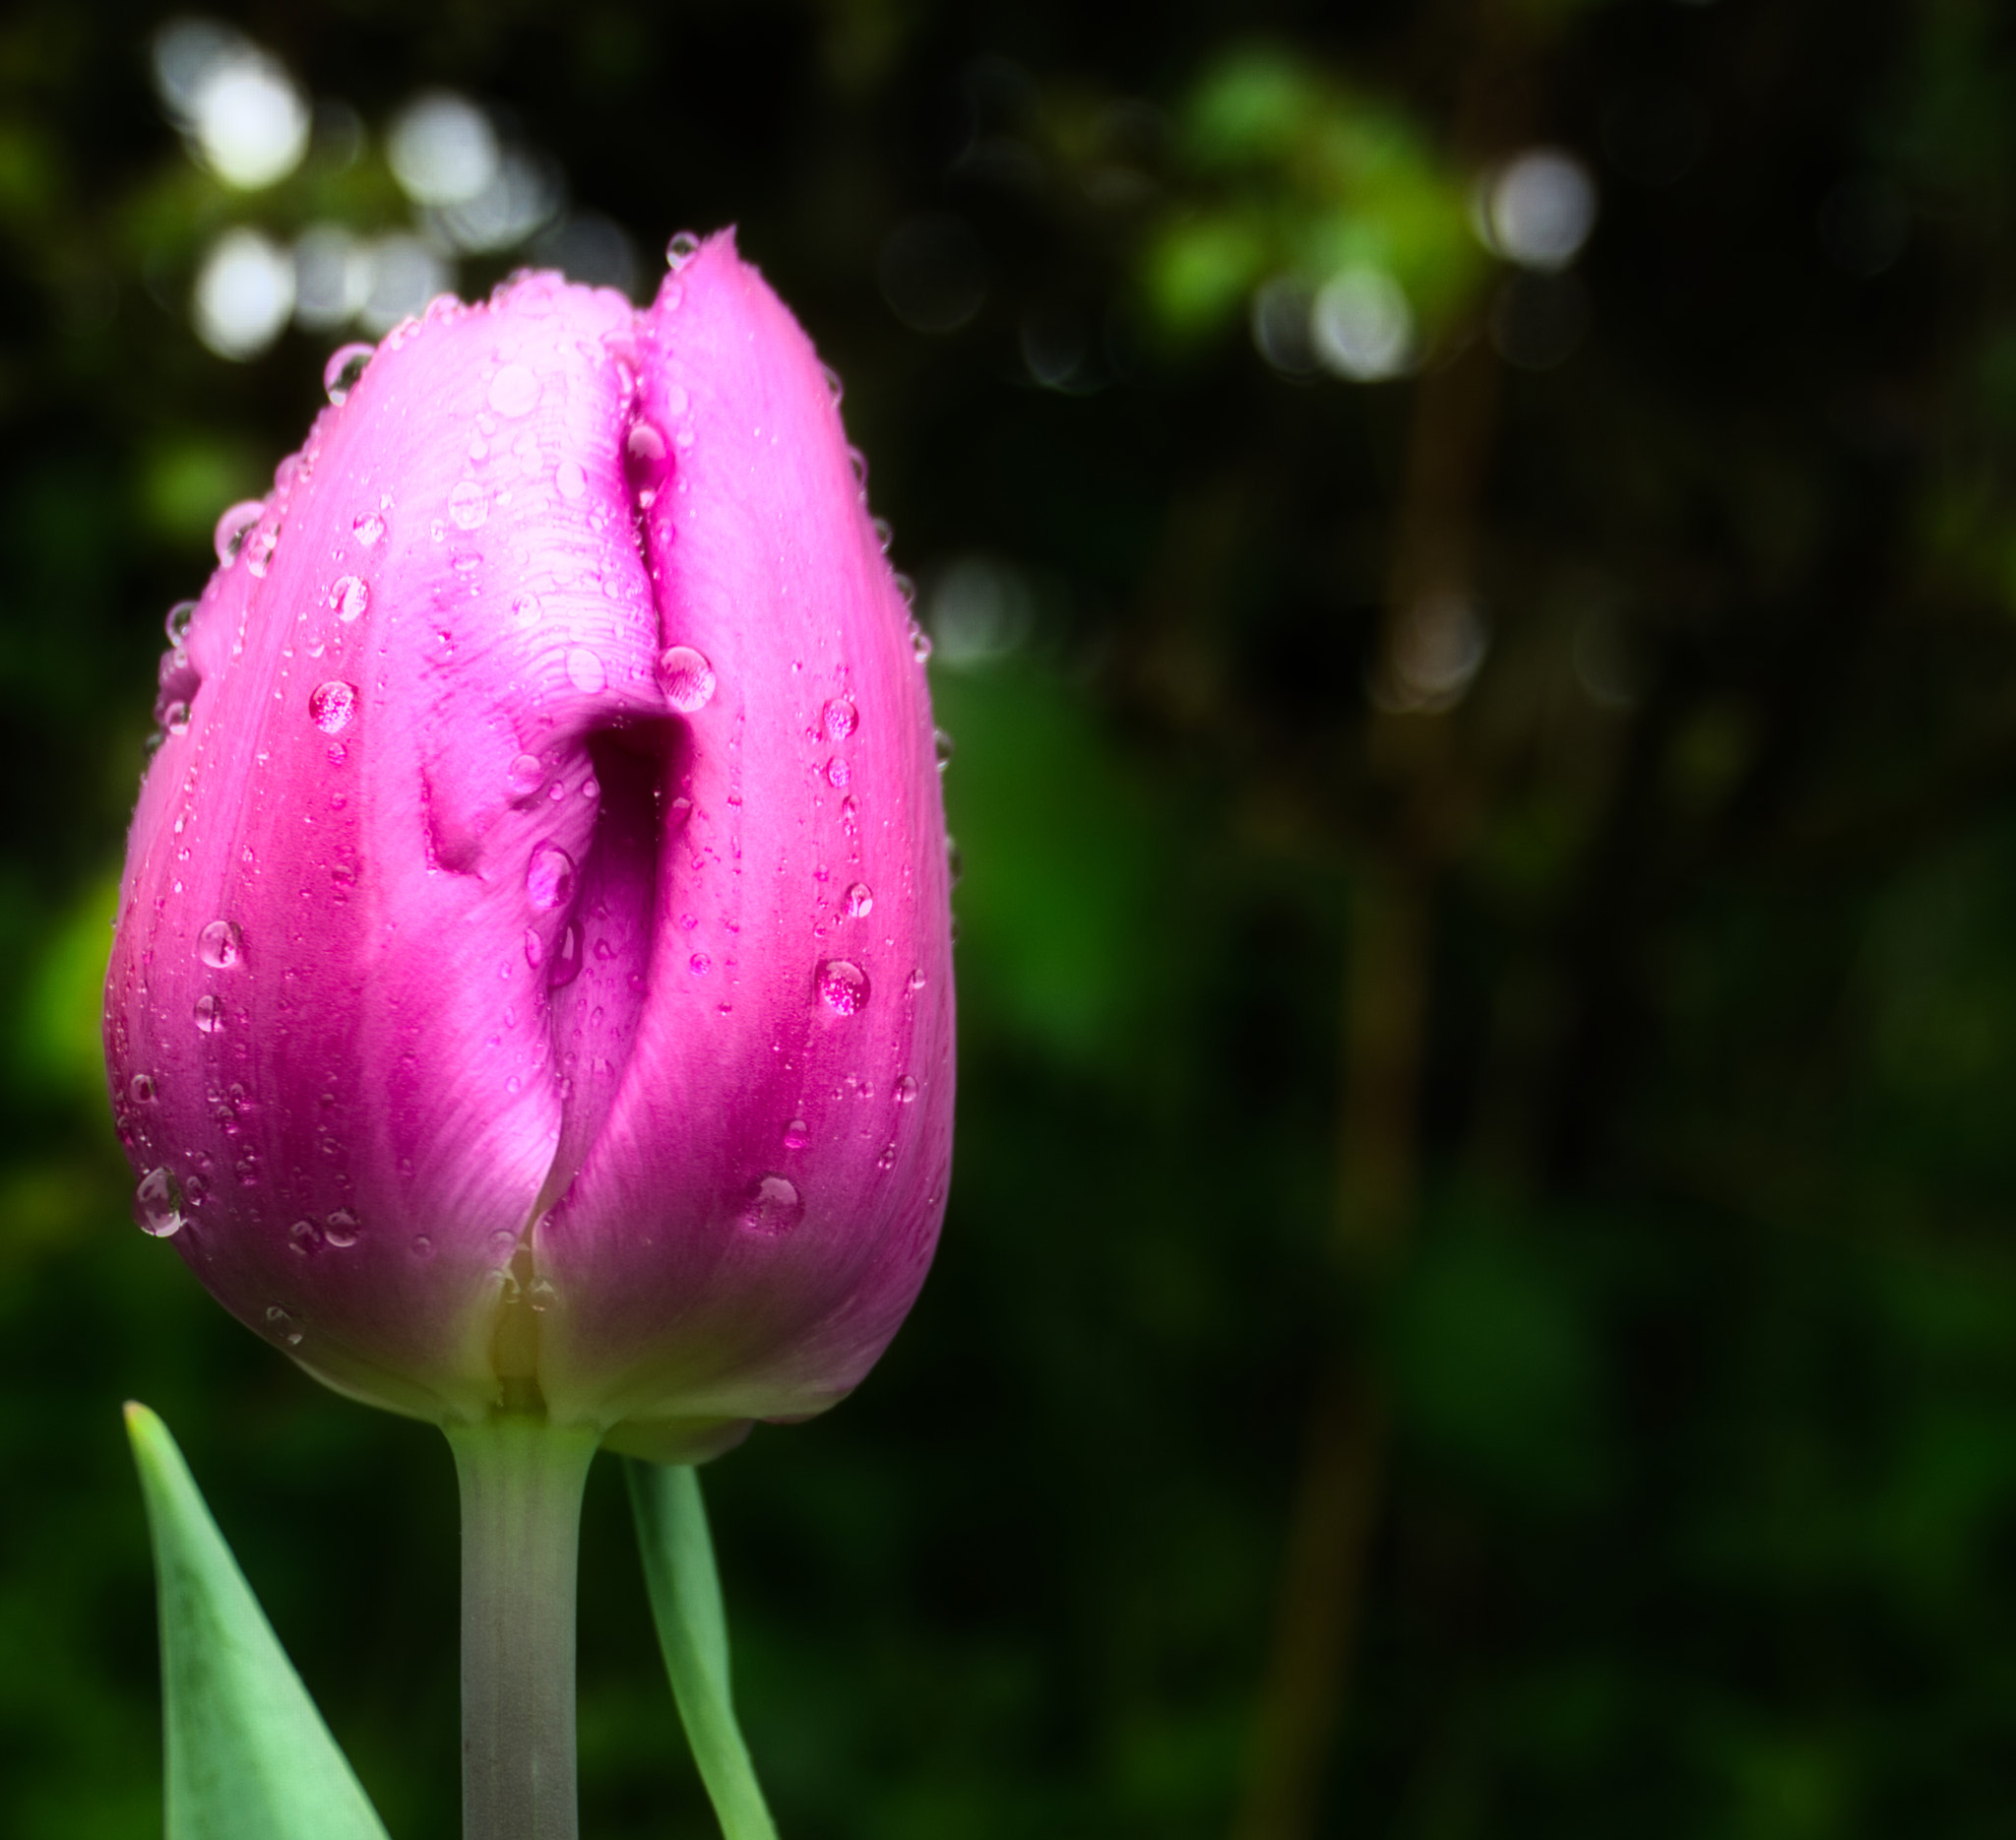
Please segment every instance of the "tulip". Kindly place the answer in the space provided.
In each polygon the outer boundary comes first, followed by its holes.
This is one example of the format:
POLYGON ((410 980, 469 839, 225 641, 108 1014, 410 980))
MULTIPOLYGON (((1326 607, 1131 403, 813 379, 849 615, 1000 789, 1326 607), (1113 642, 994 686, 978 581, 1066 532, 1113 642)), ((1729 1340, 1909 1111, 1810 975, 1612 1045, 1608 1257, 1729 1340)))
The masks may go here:
MULTIPOLYGON (((858 1383, 912 1305, 936 1241, 950 1160, 953 1016, 945 839, 920 639, 879 546, 830 377, 788 312, 724 234, 679 254, 649 309, 540 274, 516 278, 484 304, 438 299, 421 319, 331 360, 331 401, 265 499, 227 512, 202 600, 172 615, 158 711, 166 731, 139 794, 106 990, 105 1042, 118 1124, 138 1180, 136 1210, 234 1315, 340 1392, 444 1425, 456 1448, 465 1499, 465 1676, 560 1664, 507 1653, 565 1597, 566 1808, 519 1828, 508 1809, 469 1832, 571 1832, 572 1547, 581 1477, 596 1446, 687 1463, 726 1448, 754 1422, 816 1415, 858 1383)), ((550 1704, 509 1702, 471 1741, 492 1770, 561 1716, 550 1704)))

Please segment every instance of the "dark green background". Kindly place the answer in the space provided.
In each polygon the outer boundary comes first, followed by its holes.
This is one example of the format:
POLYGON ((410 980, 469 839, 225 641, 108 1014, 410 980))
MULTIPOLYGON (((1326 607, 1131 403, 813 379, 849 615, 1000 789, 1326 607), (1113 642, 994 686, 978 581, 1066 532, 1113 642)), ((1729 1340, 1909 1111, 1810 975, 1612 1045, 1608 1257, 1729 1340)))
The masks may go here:
MULTIPOLYGON (((1315 1831, 1363 1837, 1993 1835, 2016 1821, 2016 39, 1991 0, 1086 6, 317 0, 238 16, 311 89, 379 125, 418 86, 449 83, 507 112, 650 257, 671 230, 729 222, 848 381, 847 414, 924 601, 960 555, 1015 570, 1034 623, 1012 655, 934 676, 962 849, 960 1150, 942 1252, 915 1315, 860 1395, 818 1425, 764 1432, 709 1472, 748 1735, 788 1836, 1223 1834, 1238 1801, 1313 1386, 1331 1355, 1376 1375, 1394 1416, 1350 1679, 1315 1831), (1458 708, 1400 720, 1434 737, 1451 810, 1425 880, 1429 976, 1415 1221, 1383 1280, 1333 1256, 1341 1044, 1354 902, 1398 847, 1365 690, 1420 389, 1277 377, 1244 334, 1244 290, 1333 217, 1458 225, 1472 169, 1536 139, 1574 148, 1597 174, 1603 215, 1577 267, 1590 332, 1556 368, 1501 367, 1471 542, 1493 649, 1458 708), (955 333, 906 328, 876 279, 890 232, 921 211, 959 213, 986 252, 986 303, 955 333), (1228 150, 1200 100, 1258 37, 1303 99, 1228 150), (1844 182, 1906 203, 1909 230, 1878 272, 1825 228, 1844 182), (1342 198, 1301 162, 1319 121, 1369 124, 1384 157, 1342 198), (1045 313, 1094 329, 1078 387, 1039 388, 1022 343, 1045 313), (1631 154, 1631 113, 1678 95, 1699 134, 1680 171, 1631 154), (1592 699, 1575 666, 1591 631, 1625 661, 1630 697, 1592 699)), ((95 1056, 95 985, 167 605, 205 579, 211 520, 300 439, 332 340, 289 335, 249 365, 206 353, 180 311, 197 252, 221 224, 401 215, 380 167, 233 199, 191 166, 149 87, 149 8, 20 0, 0 22, 0 1833, 31 1840, 157 1832, 158 1746, 149 1557, 116 1406, 136 1395, 166 1416, 284 1638, 400 1840, 455 1831, 454 1496, 439 1435, 330 1397, 225 1319, 167 1249, 133 1231, 95 1056)), ((614 1470, 591 1486, 583 1559, 582 1769, 590 1840, 710 1831, 658 1665, 614 1470)), ((1473 250, 1429 291, 1452 349, 1505 279, 1473 250)))

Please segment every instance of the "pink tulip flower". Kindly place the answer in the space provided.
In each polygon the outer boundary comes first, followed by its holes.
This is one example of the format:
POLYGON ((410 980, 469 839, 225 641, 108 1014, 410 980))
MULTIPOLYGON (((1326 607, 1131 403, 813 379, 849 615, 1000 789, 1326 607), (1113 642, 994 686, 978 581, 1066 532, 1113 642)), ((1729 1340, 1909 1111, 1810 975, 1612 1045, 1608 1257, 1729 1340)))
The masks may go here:
POLYGON ((931 1256, 946 1195, 953 1102, 953 1012, 945 839, 921 643, 876 539, 832 384, 795 321, 723 234, 675 268, 649 308, 536 274, 472 306, 445 299, 332 372, 331 401, 265 499, 225 514, 218 569, 161 666, 161 742, 134 817, 106 995, 104 1032, 118 1124, 138 1180, 137 1211, 237 1317, 342 1392, 447 1424, 529 1410, 634 1453, 686 1461, 731 1443, 752 1421, 815 1415, 857 1384, 908 1311, 931 1256))

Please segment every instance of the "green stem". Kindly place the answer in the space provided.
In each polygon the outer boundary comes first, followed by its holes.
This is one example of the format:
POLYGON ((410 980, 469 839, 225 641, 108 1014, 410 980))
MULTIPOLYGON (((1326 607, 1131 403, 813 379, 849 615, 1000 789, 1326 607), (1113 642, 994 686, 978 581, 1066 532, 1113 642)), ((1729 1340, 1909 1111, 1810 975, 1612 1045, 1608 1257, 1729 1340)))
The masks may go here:
POLYGON ((557 1427, 530 1415, 500 1414, 480 1423, 446 1427, 460 1480, 463 1520, 462 1618, 464 1840, 577 1840, 575 1645, 578 1536, 582 1493, 598 1435, 594 1429, 557 1427))

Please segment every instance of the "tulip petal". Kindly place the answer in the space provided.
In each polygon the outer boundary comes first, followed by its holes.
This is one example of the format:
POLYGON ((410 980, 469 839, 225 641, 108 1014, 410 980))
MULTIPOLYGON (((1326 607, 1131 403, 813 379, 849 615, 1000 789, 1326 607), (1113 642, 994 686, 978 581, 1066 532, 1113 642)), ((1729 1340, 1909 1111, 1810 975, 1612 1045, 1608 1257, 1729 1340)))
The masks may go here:
POLYGON ((830 390, 808 340, 724 235, 670 277, 639 328, 640 418, 670 470, 640 513, 667 660, 666 701, 686 739, 666 764, 661 798, 679 826, 662 851, 647 993, 612 1104, 572 1186, 537 1230, 538 1266, 557 1292, 543 1331, 539 1369, 548 1398, 621 1419, 797 1416, 821 1409, 857 1383, 912 1302, 932 1250, 950 1156, 952 1007, 943 822, 926 691, 903 602, 874 536, 830 390))

